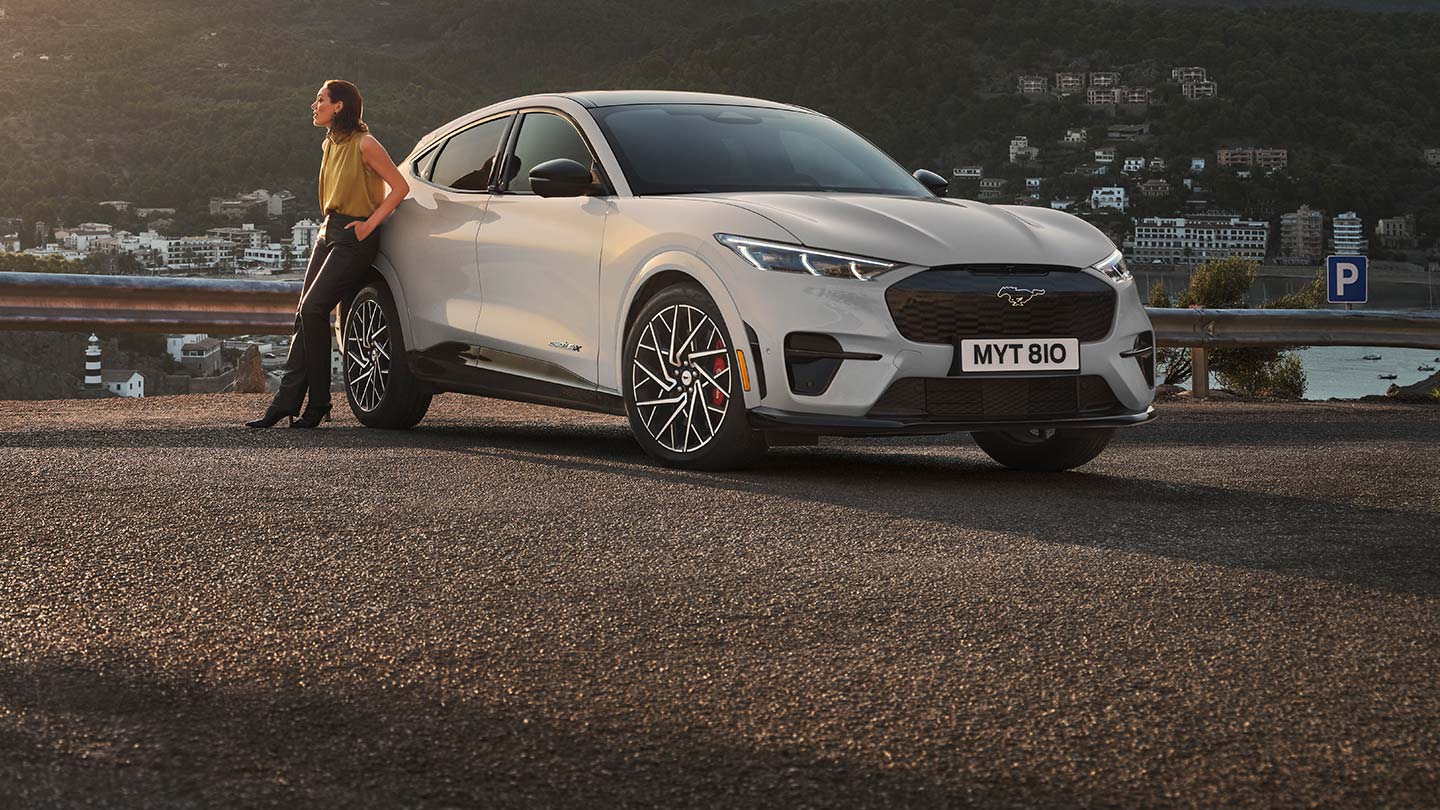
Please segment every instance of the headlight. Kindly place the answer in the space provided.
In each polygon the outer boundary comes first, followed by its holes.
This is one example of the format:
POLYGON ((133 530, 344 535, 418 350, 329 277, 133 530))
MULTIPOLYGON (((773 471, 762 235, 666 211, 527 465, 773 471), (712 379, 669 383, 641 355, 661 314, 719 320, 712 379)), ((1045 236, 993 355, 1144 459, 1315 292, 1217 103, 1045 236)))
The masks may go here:
POLYGON ((1130 280, 1132 276, 1123 255, 1119 250, 1106 259, 1092 267, 1099 271, 1112 280, 1118 283, 1130 280))
POLYGON ((872 280, 882 274, 902 266, 897 263, 810 249, 799 246, 775 243, 727 234, 717 234, 715 238, 757 269, 781 272, 802 273, 820 277, 872 280))

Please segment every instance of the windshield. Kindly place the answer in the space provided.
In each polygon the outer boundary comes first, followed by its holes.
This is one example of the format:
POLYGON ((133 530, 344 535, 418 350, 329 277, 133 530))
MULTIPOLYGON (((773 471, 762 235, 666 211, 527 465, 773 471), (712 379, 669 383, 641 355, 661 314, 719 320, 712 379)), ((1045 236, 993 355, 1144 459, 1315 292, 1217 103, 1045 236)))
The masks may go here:
POLYGON ((931 193, 888 156, 851 130, 824 116, 786 110, 723 105, 673 104, 669 105, 629 105, 592 110, 636 195, 763 191, 842 192, 929 197, 931 193))

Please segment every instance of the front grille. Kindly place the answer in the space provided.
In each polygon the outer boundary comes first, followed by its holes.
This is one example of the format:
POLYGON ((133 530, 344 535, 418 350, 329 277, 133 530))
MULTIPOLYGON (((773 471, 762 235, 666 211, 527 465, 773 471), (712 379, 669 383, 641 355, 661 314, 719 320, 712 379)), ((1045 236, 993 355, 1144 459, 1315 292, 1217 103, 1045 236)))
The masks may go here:
POLYGON ((1020 421, 1039 418, 1072 418, 1109 415, 1120 412, 1123 408, 1103 377, 1096 375, 1055 377, 967 379, 959 378, 905 378, 893 383, 871 409, 869 416, 877 418, 948 421, 1020 421))
POLYGON ((1103 340, 1110 332, 1117 300, 1115 290, 1103 280, 1084 272, 1046 267, 1034 268, 1035 272, 994 272, 987 266, 956 265, 929 269, 896 283, 886 290, 887 306, 900 333, 909 340, 925 343, 951 343, 959 337, 1075 337, 1084 342, 1103 340), (1020 291, 1045 290, 1044 294, 1031 297, 1020 307, 1011 304, 1027 294, 1013 291, 1008 299, 999 293, 1008 286, 1020 291))

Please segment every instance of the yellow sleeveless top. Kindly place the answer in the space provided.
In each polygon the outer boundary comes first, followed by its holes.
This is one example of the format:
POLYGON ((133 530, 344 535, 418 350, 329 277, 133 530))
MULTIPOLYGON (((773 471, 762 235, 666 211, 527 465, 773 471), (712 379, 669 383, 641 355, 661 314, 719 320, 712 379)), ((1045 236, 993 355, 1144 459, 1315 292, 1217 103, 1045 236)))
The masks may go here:
POLYGON ((355 217, 367 218, 378 208, 385 198, 385 184, 378 174, 365 165, 361 153, 362 131, 337 138, 327 133, 323 146, 323 156, 318 185, 320 208, 325 213, 332 211, 355 217))

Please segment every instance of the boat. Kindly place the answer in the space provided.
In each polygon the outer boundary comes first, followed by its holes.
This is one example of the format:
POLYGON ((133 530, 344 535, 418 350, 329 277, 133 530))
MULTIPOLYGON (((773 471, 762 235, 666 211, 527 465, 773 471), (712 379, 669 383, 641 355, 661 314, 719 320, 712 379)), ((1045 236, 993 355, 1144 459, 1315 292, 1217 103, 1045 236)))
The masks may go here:
POLYGON ((1370 354, 1368 355, 1364 355, 1361 359, 1369 361, 1377 361, 1382 359, 1381 355, 1370 354))
POLYGON ((1419 371, 1435 371, 1436 367, 1432 365, 1426 364, 1422 364, 1416 368, 1419 371))
POLYGON ((1377 379, 1386 380, 1392 380, 1397 379, 1398 375, 1394 374, 1381 374, 1377 375, 1377 379))

